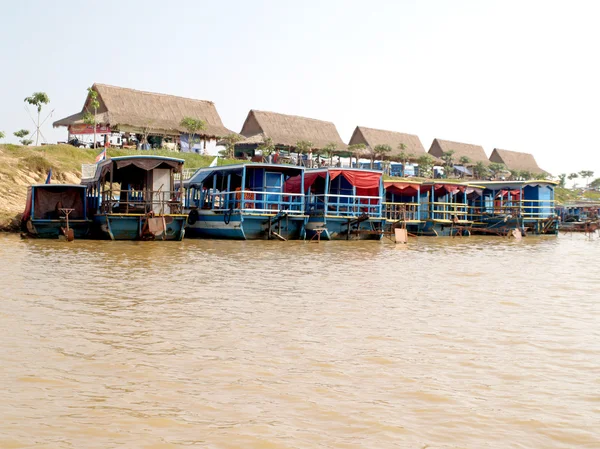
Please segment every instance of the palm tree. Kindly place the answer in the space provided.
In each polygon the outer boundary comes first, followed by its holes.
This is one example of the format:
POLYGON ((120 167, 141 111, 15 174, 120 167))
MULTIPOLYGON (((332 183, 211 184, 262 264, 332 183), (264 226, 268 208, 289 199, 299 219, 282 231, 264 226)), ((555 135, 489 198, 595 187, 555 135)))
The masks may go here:
POLYGON ((486 164, 481 161, 478 161, 473 167, 473 172, 477 180, 478 179, 485 179, 489 173, 489 170, 486 164))
POLYGON ((453 156, 455 152, 454 150, 450 150, 443 152, 441 158, 444 162, 443 168, 444 168, 445 177, 448 178, 450 173, 450 171, 453 167, 454 165, 453 156))
POLYGON ((42 106, 48 104, 50 100, 47 94, 43 92, 34 92, 32 96, 27 97, 23 100, 27 103, 36 107, 37 109, 37 122, 35 134, 36 136, 36 147, 38 144, 40 132, 40 117, 42 106))
POLYGON ((257 150, 260 150, 264 160, 264 155, 268 156, 272 154, 275 149, 272 138, 268 137, 264 137, 263 141, 257 148, 257 150))
POLYGON ((372 152, 371 155, 371 169, 375 168, 374 167, 374 163, 375 159, 378 154, 382 159, 384 158, 386 154, 390 153, 392 149, 390 145, 384 144, 379 144, 374 147, 372 152))
POLYGON ((233 158, 235 153, 235 146, 238 142, 242 140, 243 138, 241 135, 233 133, 226 135, 222 140, 224 141, 226 149, 226 157, 229 158, 233 158))
POLYGON ((593 177, 594 173, 594 171, 591 171, 583 170, 579 172, 579 176, 586 179, 586 187, 589 186, 589 178, 593 177))
POLYGON ((434 164, 434 160, 429 154, 425 154, 420 157, 417 161, 419 172, 419 176, 427 178, 432 176, 431 170, 434 164))
POLYGON ((329 164, 331 167, 332 163, 332 160, 333 156, 337 149, 337 145, 333 142, 328 144, 322 149, 325 154, 329 159, 329 164))
POLYGON ((180 121, 180 126, 184 128, 188 133, 188 144, 190 152, 191 152, 194 145, 199 142, 197 135, 198 132, 206 128, 206 123, 202 120, 197 118, 189 117, 185 117, 180 121))
POLYGON ((301 156, 301 154, 308 153, 312 148, 313 147, 313 143, 309 141, 301 140, 302 141, 297 141, 295 146, 298 154, 298 165, 302 165, 301 156))
POLYGON ((1 131, 0 132, 0 139, 4 139, 5 137, 5 133, 1 131))
POLYGON ((506 166, 504 164, 495 162, 490 164, 489 165, 489 169, 491 172, 493 178, 496 178, 499 173, 506 170, 506 166))
POLYGON ((357 167, 358 165, 358 159, 359 157, 366 148, 366 145, 362 143, 358 143, 360 144, 354 144, 348 145, 347 149, 350 154, 350 167, 352 167, 352 157, 355 156, 357 161, 357 167))
POLYGON ((406 151, 407 147, 405 143, 401 143, 397 146, 399 151, 397 155, 398 160, 401 162, 402 166, 402 177, 406 176, 405 175, 406 164, 407 164, 411 157, 411 154, 410 154, 406 151))

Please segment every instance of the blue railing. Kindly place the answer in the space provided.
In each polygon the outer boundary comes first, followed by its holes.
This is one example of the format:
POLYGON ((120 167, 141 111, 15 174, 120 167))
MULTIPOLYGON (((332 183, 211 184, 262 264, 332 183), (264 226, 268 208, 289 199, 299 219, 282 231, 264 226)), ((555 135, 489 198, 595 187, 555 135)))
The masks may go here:
POLYGON ((220 211, 239 210, 247 213, 268 214, 275 214, 280 211, 285 210, 288 214, 300 215, 304 214, 304 195, 287 193, 244 190, 235 190, 237 191, 221 192, 203 191, 199 198, 188 198, 187 203, 198 208, 220 211))
POLYGON ((311 195, 308 200, 307 207, 308 212, 312 214, 318 214, 351 217, 357 217, 366 214, 372 217, 382 217, 382 205, 380 196, 333 195, 328 193, 322 195, 311 195))

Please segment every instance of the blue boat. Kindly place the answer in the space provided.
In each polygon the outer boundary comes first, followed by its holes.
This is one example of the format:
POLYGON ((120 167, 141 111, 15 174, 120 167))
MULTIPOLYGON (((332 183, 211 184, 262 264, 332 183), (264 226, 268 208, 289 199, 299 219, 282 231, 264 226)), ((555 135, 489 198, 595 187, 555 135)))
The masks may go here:
POLYGON ((21 223, 22 231, 28 236, 32 237, 56 239, 62 236, 69 240, 76 238, 84 238, 89 235, 91 222, 87 217, 86 196, 86 187, 81 185, 45 184, 38 184, 28 187, 26 206, 21 223))
POLYGON ((203 168, 196 171, 183 185, 186 189, 185 204, 185 211, 189 214, 187 231, 187 235, 208 238, 249 240, 254 239, 275 239, 284 240, 305 238, 306 219, 303 189, 304 168, 290 165, 268 164, 257 163, 203 168), (290 186, 298 184, 297 193, 289 190, 290 186))
POLYGON ((473 222, 470 213, 469 203, 481 194, 482 189, 478 186, 457 182, 433 181, 423 182, 398 180, 385 182, 386 198, 384 205, 384 212, 387 222, 393 227, 405 227, 410 234, 420 236, 466 236, 470 235, 473 222))
POLYGON ((156 156, 123 156, 105 160, 97 164, 93 176, 82 180, 82 184, 87 186, 87 195, 88 207, 93 219, 95 236, 112 240, 183 240, 187 216, 183 211, 183 199, 180 191, 175 191, 174 182, 174 173, 182 173, 184 160, 175 158, 156 156))
POLYGON ((356 239, 380 240, 383 236, 385 221, 382 208, 383 186, 383 178, 382 171, 345 168, 322 168, 305 171, 303 190, 297 190, 301 187, 297 181, 290 191, 304 191, 307 196, 307 205, 306 209, 309 217, 306 227, 306 238, 330 240, 339 239, 345 240, 356 239))
POLYGON ((543 235, 548 234, 557 234, 559 220, 555 210, 554 190, 557 184, 553 181, 541 180, 531 180, 529 181, 477 181, 483 188, 481 196, 470 203, 472 207, 471 212, 474 220, 473 231, 480 234, 495 233, 506 236, 512 229, 519 229, 525 234, 543 235))

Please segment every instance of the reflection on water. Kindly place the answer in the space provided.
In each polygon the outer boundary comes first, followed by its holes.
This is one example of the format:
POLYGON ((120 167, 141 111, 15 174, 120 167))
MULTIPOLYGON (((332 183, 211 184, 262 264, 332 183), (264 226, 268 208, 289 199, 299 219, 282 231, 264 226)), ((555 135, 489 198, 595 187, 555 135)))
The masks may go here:
POLYGON ((191 240, 164 243, 23 241, 12 235, 0 235, 1 280, 0 308, 0 447, 88 448, 129 447, 156 448, 191 447, 226 448, 467 448, 545 448, 600 447, 600 331, 598 263, 600 241, 577 236, 525 239, 519 242, 496 238, 422 238, 402 247, 388 242, 238 242, 191 240))

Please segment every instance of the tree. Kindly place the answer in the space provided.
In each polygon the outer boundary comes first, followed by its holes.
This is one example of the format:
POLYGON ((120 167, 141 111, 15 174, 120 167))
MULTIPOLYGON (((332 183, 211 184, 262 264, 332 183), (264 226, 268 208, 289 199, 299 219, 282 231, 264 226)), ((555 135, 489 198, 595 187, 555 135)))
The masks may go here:
POLYGON ((333 165, 332 159, 337 149, 337 147, 336 143, 331 143, 327 144, 323 149, 324 154, 329 158, 329 166, 333 165))
POLYGON ((564 188, 565 188, 566 180, 567 175, 564 173, 558 176, 559 183, 559 187, 564 188))
POLYGON ((5 137, 5 133, 1 131, 0 132, 0 139, 4 139, 5 137))
POLYGON ((473 172, 476 179, 485 179, 489 174, 489 170, 486 164, 481 161, 478 161, 473 167, 473 172))
POLYGON ((374 147, 372 152, 371 153, 371 169, 375 168, 374 167, 374 163, 376 156, 380 156, 382 160, 384 158, 386 154, 390 153, 392 149, 390 145, 384 144, 379 144, 374 147))
POLYGON ((600 178, 597 178, 589 184, 590 188, 592 188, 596 189, 600 188, 600 178))
POLYGON ((579 172, 579 176, 582 178, 586 179, 586 187, 589 186, 589 178, 593 177, 594 173, 594 171, 591 171, 583 170, 579 172))
POLYGON ((419 176, 427 178, 428 177, 432 177, 432 169, 434 164, 434 160, 429 154, 425 154, 420 157, 417 161, 419 172, 419 176))
POLYGON ((313 145, 313 143, 309 141, 302 140, 298 141, 297 141, 295 146, 297 151, 298 157, 298 165, 302 165, 301 158, 301 154, 303 154, 307 153, 312 149, 313 145))
POLYGON ((496 178, 498 174, 506 170, 506 166, 504 164, 500 163, 492 162, 494 163, 489 164, 489 169, 492 175, 492 177, 496 178))
MULTIPOLYGON (((222 140, 224 141, 226 150, 225 154, 227 158, 233 158, 235 154, 235 145, 243 139, 241 135, 233 133, 226 135, 222 140)), ((269 139, 271 138, 266 138, 269 139)))
POLYGON ((263 141, 258 147, 257 149, 261 151, 263 157, 263 159, 265 155, 269 156, 275 150, 275 146, 271 137, 265 137, 263 141))
POLYGON ((454 165, 453 154, 454 156, 455 151, 453 150, 450 150, 443 152, 441 158, 442 159, 444 163, 443 165, 445 177, 448 178, 451 171, 454 165))
POLYGON ((30 134, 30 131, 25 129, 21 129, 13 133, 14 135, 20 139, 20 143, 25 146, 27 146, 34 142, 33 141, 33 140, 24 138, 30 134))
POLYGON ((471 159, 467 156, 461 156, 459 159, 459 163, 464 167, 471 163, 471 159))
POLYGON ((93 147, 96 148, 97 115, 97 111, 100 106, 98 98, 98 93, 91 86, 87 90, 89 99, 89 103, 86 107, 86 111, 83 117, 83 121, 86 125, 93 126, 94 136, 93 147), (93 114, 89 111, 88 106, 92 108, 93 114))
POLYGON ((406 165, 408 162, 413 156, 411 153, 407 152, 407 148, 406 144, 402 143, 400 143, 398 147, 399 153, 398 151, 397 157, 401 163, 402 165, 402 177, 405 177, 406 165))
POLYGON ((514 180, 519 180, 522 176, 522 172, 518 170, 509 170, 511 174, 511 178, 514 180))
POLYGON ((350 167, 352 167, 352 157, 354 156, 356 157, 357 165, 358 168, 358 160, 360 156, 364 151, 366 149, 366 145, 362 143, 357 143, 359 144, 354 144, 348 145, 347 149, 350 154, 350 167))
POLYGON ((198 135, 199 131, 205 130, 206 124, 202 119, 190 117, 185 117, 180 121, 180 126, 184 128, 188 133, 188 139, 189 151, 191 152, 195 144, 201 142, 198 135))
POLYGON ((527 170, 524 170, 519 172, 520 175, 523 180, 528 180, 533 178, 534 176, 531 172, 527 170))
POLYGON ((40 132, 40 117, 43 105, 49 104, 50 100, 47 94, 43 92, 35 92, 30 96, 25 98, 24 101, 29 104, 37 108, 37 121, 35 134, 36 138, 36 147, 38 144, 40 132))

